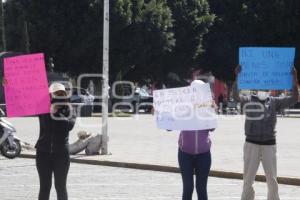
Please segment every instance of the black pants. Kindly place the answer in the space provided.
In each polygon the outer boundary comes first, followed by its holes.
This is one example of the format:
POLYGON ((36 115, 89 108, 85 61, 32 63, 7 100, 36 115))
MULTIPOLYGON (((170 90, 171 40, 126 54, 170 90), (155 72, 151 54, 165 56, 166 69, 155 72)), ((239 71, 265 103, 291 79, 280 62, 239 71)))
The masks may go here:
POLYGON ((192 196, 194 188, 194 171, 196 175, 196 191, 197 189, 198 200, 207 200, 208 198, 207 191, 207 187, 208 177, 211 165, 211 156, 210 152, 194 155, 183 152, 179 149, 178 158, 179 164, 182 177, 183 185, 183 191, 182 200, 192 200, 192 196))
POLYGON ((50 154, 50 153, 41 152, 37 151, 36 161, 36 165, 39 176, 40 183, 39 200, 49 200, 50 192, 52 184, 52 174, 54 174, 55 187, 57 194, 57 200, 67 200, 68 198, 66 185, 68 172, 69 171, 70 163, 70 157, 68 152, 60 153, 54 153, 50 154))

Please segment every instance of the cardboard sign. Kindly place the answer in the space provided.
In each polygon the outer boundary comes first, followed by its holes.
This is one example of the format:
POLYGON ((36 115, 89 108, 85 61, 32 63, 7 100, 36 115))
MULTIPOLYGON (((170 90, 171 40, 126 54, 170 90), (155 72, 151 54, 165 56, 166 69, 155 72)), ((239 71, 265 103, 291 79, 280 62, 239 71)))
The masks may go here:
POLYGON ((210 88, 209 84, 199 84, 197 82, 193 82, 191 86, 171 89, 156 90, 153 94, 154 98, 154 103, 155 115, 156 121, 158 128, 162 129, 175 130, 200 130, 211 129, 216 128, 217 125, 215 109, 212 106, 212 97, 210 88))
POLYGON ((7 117, 14 117, 27 116, 41 114, 50 112, 50 98, 48 90, 48 83, 45 69, 44 56, 41 52, 38 54, 24 55, 20 56, 5 58, 4 61, 4 75, 6 82, 4 89, 5 93, 5 97, 7 112, 7 117))
POLYGON ((239 48, 239 63, 242 67, 242 71, 239 75, 238 80, 238 85, 239 89, 254 89, 277 90, 292 89, 292 77, 291 70, 294 64, 295 48, 275 48, 249 47, 239 48))

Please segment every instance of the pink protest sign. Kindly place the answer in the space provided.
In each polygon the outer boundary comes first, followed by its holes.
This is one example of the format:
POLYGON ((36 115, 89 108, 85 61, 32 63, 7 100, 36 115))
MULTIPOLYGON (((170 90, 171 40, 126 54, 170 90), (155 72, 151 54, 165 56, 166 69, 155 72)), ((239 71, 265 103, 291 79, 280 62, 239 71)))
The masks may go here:
POLYGON ((14 117, 27 116, 41 114, 50 112, 50 99, 48 89, 48 83, 45 69, 44 56, 41 52, 37 54, 32 54, 6 58, 4 60, 4 76, 6 80, 6 83, 4 88, 7 113, 7 117, 14 117))

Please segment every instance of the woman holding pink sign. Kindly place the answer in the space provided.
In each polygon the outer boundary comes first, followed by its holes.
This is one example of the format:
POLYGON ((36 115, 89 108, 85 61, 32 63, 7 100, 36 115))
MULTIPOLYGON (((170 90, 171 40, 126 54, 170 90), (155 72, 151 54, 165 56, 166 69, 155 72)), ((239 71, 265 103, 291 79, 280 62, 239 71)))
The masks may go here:
POLYGON ((50 192, 52 184, 52 174, 54 174, 55 187, 57 194, 57 200, 66 200, 68 199, 66 183, 67 183, 67 177, 70 165, 69 146, 68 142, 69 132, 73 129, 75 122, 75 117, 70 106, 68 104, 67 93, 63 84, 58 83, 54 83, 50 86, 49 90, 51 98, 51 112, 46 114, 39 115, 40 127, 40 135, 36 145, 36 165, 39 176, 40 182, 39 200, 49 200, 50 192))

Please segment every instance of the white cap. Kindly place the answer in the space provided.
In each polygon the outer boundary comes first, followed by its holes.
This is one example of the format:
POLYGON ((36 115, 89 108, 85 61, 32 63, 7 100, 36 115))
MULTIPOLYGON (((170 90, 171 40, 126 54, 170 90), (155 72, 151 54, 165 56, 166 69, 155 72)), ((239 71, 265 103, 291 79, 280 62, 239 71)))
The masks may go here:
POLYGON ((193 81, 192 81, 191 85, 198 84, 204 84, 206 83, 201 80, 195 80, 193 81))
POLYGON ((63 84, 59 83, 52 83, 49 88, 49 93, 54 93, 58 91, 65 91, 66 92, 65 86, 63 84))

